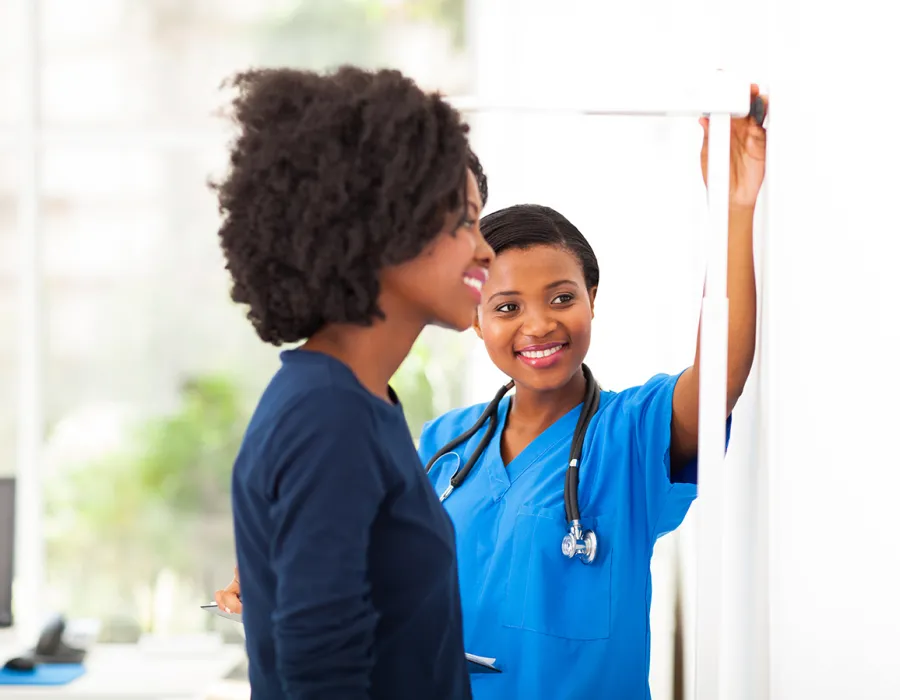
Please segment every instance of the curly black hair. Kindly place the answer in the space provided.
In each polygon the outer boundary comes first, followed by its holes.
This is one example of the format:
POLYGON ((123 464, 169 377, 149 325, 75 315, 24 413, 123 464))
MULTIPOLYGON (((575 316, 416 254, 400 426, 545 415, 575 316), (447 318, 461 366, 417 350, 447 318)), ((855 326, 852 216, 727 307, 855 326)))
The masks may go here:
POLYGON ((223 181, 212 183, 223 219, 218 235, 232 282, 232 300, 249 306, 248 317, 262 341, 275 345, 300 341, 333 323, 368 325, 383 314, 377 305, 380 270, 416 257, 441 232, 447 215, 465 207, 466 168, 474 166, 483 198, 488 193, 479 161, 469 149, 468 128, 457 111, 436 93, 425 93, 411 80, 394 70, 369 71, 347 66, 326 74, 290 69, 258 69, 239 73, 226 83, 239 91, 231 106, 239 131, 231 150, 229 169, 223 181))
POLYGON ((480 161, 476 154, 470 150, 468 157, 468 167, 474 175, 482 202, 482 206, 486 205, 488 198, 488 181, 480 161))

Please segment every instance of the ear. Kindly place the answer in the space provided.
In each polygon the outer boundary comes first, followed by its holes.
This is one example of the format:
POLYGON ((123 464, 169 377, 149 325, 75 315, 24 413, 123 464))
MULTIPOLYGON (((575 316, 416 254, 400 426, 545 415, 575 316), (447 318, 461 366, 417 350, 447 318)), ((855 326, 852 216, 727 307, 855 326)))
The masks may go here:
POLYGON ((480 317, 481 311, 479 306, 475 313, 473 324, 473 328, 478 337, 483 340, 483 336, 482 329, 480 323, 480 317))
POLYGON ((598 288, 593 286, 589 291, 590 307, 591 308, 592 320, 594 317, 594 308, 595 300, 598 288))

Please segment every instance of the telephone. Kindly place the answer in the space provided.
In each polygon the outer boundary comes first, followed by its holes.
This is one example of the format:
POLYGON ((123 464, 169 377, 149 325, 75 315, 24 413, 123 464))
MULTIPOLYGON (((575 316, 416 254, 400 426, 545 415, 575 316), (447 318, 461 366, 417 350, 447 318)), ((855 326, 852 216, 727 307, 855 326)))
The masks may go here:
POLYGON ((63 640, 66 625, 65 618, 60 614, 50 619, 43 629, 39 636, 36 646, 28 652, 7 662, 5 668, 18 671, 32 671, 39 664, 81 664, 86 654, 86 650, 68 646, 63 640))
POLYGON ((35 648, 32 653, 37 663, 52 664, 78 664, 82 663, 86 654, 86 650, 68 646, 63 640, 66 624, 64 616, 58 615, 50 619, 40 634, 35 648))

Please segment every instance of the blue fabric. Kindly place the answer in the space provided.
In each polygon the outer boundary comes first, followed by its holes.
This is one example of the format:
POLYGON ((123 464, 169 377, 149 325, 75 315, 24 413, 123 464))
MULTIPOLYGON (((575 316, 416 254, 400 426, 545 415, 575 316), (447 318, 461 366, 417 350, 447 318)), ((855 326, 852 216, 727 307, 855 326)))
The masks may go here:
MULTIPOLYGON (((649 609, 651 597, 650 560, 656 539, 680 525, 697 493, 696 483, 672 483, 668 470, 673 389, 679 376, 658 375, 643 385, 619 393, 605 392, 584 440, 578 496, 583 525, 596 533, 600 544, 597 560, 589 566, 562 556, 561 541, 568 530, 564 506, 564 476, 580 405, 558 420, 505 467, 500 454, 500 435, 510 406, 509 396, 499 405, 497 433, 465 481, 444 503, 456 527, 466 652, 496 659, 502 674, 472 676, 472 689, 475 700, 514 699, 555 700, 637 699, 649 697, 649 609)), ((472 426, 487 404, 450 412, 425 426, 418 450, 424 464, 444 445, 472 426)), ((429 476, 438 494, 443 492, 457 467, 471 455, 483 435, 483 430, 436 462, 429 476)), ((680 476, 696 474, 696 468, 689 465, 680 476)))
POLYGON ((248 428, 233 471, 232 498, 250 680, 254 700, 376 700, 464 700, 470 698, 469 677, 463 648, 461 610, 453 526, 422 470, 400 405, 379 399, 363 388, 347 366, 325 355, 296 349, 282 354, 282 365, 263 395, 248 428))
POLYGON ((40 664, 35 667, 34 671, 16 671, 0 668, 0 686, 6 685, 29 686, 55 686, 67 684, 85 674, 85 667, 81 664, 40 664))

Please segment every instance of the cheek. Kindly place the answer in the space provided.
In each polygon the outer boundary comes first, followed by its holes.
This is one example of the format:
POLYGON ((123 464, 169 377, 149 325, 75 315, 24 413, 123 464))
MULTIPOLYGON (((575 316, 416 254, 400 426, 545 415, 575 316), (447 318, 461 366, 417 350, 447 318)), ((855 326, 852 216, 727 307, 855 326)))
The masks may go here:
POLYGON ((589 308, 585 310, 579 310, 578 314, 573 316, 566 321, 566 325, 571 338, 576 343, 580 345, 586 346, 590 344, 592 327, 592 317, 589 308))
POLYGON ((466 232, 464 239, 464 243, 459 248, 460 260, 467 266, 475 259, 477 247, 477 242, 475 236, 470 232, 466 232))
POLYGON ((476 245, 474 236, 471 231, 462 228, 453 235, 448 235, 444 240, 439 252, 440 258, 446 261, 459 261, 468 264, 473 258, 476 245))
POLYGON ((465 243, 462 234, 458 234, 455 238, 449 236, 436 248, 431 267, 428 273, 433 283, 436 279, 446 281, 458 279, 461 272, 467 267, 473 257, 471 246, 465 243))
POLYGON ((488 352, 491 357, 508 355, 511 350, 515 334, 515 325, 512 323, 499 321, 495 319, 486 319, 482 318, 481 328, 483 341, 488 352))

